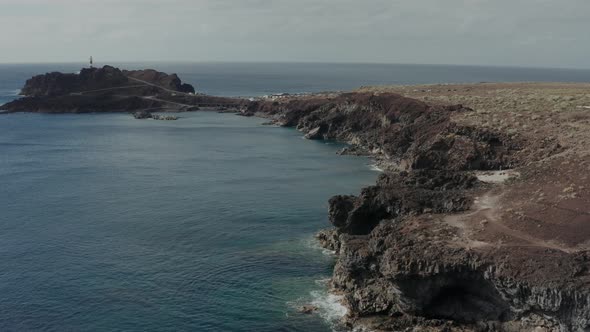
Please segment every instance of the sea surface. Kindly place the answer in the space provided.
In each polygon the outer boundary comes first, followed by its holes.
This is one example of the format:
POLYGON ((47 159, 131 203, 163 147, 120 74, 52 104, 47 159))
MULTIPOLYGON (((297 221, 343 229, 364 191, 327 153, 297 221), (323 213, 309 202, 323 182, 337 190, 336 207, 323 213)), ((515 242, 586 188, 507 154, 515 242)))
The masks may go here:
MULTIPOLYGON (((342 146, 336 143, 303 140, 296 130, 261 125, 264 120, 217 113, 183 113, 178 121, 136 120, 125 114, 46 115, 40 114, 13 114, 0 116, 0 331, 329 331, 339 328, 333 323, 345 312, 337 298, 327 295, 325 281, 332 274, 333 256, 317 247, 312 234, 327 226, 327 201, 334 194, 357 194, 362 186, 373 184, 377 175, 366 158, 335 155, 342 146), (319 315, 297 314, 297 306, 311 303, 320 307, 319 315)), ((202 92, 227 96, 258 96, 271 93, 345 90, 364 85, 496 81, 590 81, 590 71, 547 69, 440 66, 315 64, 151 64, 115 64, 129 68, 153 67, 163 71, 175 72, 202 92)), ((29 76, 50 71, 76 72, 82 64, 41 64, 37 65, 0 65, 0 104, 16 98, 20 87, 29 76)))
POLYGON ((377 178, 367 159, 335 155, 340 145, 301 139, 301 134, 295 130, 260 125, 263 120, 216 113, 183 113, 178 121, 135 120, 127 114, 67 115, 14 114, 0 117, 0 331, 330 331, 329 320, 342 310, 335 299, 328 297, 322 281, 330 276, 333 257, 317 247, 312 234, 327 226, 327 200, 334 194, 354 194, 377 178), (320 305, 322 317, 297 314, 296 307, 308 303, 320 305))

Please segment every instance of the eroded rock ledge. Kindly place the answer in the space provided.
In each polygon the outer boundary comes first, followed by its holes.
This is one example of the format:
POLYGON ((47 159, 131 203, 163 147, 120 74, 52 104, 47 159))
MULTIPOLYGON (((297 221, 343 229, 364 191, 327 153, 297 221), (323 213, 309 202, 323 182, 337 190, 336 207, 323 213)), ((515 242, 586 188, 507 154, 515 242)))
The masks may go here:
POLYGON ((587 165, 587 155, 580 156, 560 145, 557 139, 544 137, 539 141, 475 125, 461 125, 453 119, 473 110, 462 106, 436 106, 390 93, 351 93, 250 104, 247 114, 271 117, 278 124, 295 127, 304 132, 309 139, 333 139, 351 143, 353 152, 371 154, 388 168, 373 187, 364 188, 358 196, 337 196, 330 199, 329 217, 334 228, 317 233, 321 243, 338 254, 332 282, 333 290, 343 295, 350 311, 345 323, 383 331, 586 331, 590 328, 589 254, 587 250, 590 196, 581 181, 588 185, 588 177, 578 178, 578 187, 569 185, 575 177, 575 168, 563 168, 564 162, 568 165, 587 165), (521 176, 502 184, 483 183, 477 176, 484 171, 516 169, 521 176), (577 221, 575 229, 568 220, 577 221), (543 189, 546 194, 535 197, 543 189), (541 187, 550 184, 552 189, 541 187))

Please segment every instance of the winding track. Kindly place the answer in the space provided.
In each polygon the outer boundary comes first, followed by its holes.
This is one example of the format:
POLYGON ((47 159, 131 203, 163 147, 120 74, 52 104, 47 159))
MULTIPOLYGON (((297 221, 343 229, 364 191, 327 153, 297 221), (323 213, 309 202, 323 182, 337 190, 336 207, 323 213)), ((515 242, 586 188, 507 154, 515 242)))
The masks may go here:
MULTIPOLYGON (((128 79, 143 84, 108 88, 92 90, 82 91, 74 93, 70 93, 70 95, 82 95, 90 93, 97 92, 115 90, 120 90, 140 87, 151 86, 170 93, 176 95, 181 95, 194 97, 196 95, 193 94, 172 90, 150 82, 135 78, 127 76, 128 79)), ((143 99, 147 99, 161 102, 175 105, 182 108, 201 107, 237 107, 237 104, 221 103, 214 103, 210 104, 204 103, 192 105, 156 98, 156 96, 137 96, 143 99)))
POLYGON ((538 247, 570 253, 577 251, 568 247, 559 245, 548 241, 536 238, 530 235, 511 228, 502 223, 499 212, 499 202, 501 195, 492 195, 488 193, 477 199, 471 210, 473 211, 464 214, 448 215, 443 219, 446 223, 463 231, 463 235, 468 241, 470 247, 480 247, 493 246, 493 244, 472 239, 469 233, 464 231, 471 228, 474 221, 478 218, 470 218, 475 217, 484 218, 487 222, 489 227, 493 227, 496 232, 519 240, 524 243, 519 245, 506 244, 501 247, 538 247))
POLYGON ((156 84, 151 83, 143 80, 131 77, 128 76, 127 78, 134 81, 143 83, 146 85, 153 86, 168 92, 175 94, 179 94, 192 96, 191 94, 177 91, 165 88, 156 84))

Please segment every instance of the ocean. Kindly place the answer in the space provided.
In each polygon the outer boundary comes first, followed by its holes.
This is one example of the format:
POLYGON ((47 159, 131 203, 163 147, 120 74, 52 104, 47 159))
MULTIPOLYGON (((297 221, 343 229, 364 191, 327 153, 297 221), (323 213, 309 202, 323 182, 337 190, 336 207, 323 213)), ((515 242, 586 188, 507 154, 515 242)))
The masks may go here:
MULTIPOLYGON (((178 121, 139 121, 126 114, 45 115, 41 114, 9 114, 0 117, 0 331, 324 331, 339 330, 335 322, 344 310, 326 291, 326 280, 330 277, 334 261, 330 253, 318 248, 312 235, 327 226, 327 201, 334 194, 357 194, 361 187, 373 184, 378 174, 366 158, 336 155, 342 144, 304 140, 297 130, 261 125, 264 120, 217 113, 183 113, 178 121), (297 314, 297 307, 311 303, 320 307, 319 315, 297 314)), ((282 92, 310 92, 351 89, 362 85, 497 81, 590 81, 590 71, 542 69, 437 66, 312 64, 116 64, 130 68, 153 67, 163 71, 175 72, 202 92, 226 96, 254 96, 282 92)), ((80 64, 0 65, 0 104, 16 98, 19 89, 30 75, 52 71, 78 71, 80 64)))

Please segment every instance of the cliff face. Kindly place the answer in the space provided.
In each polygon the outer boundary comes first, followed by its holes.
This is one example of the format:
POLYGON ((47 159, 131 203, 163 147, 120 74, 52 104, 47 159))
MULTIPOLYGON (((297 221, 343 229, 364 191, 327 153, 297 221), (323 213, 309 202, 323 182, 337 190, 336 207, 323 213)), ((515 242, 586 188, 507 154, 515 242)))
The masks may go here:
MULTIPOLYGON (((567 230, 554 231, 555 218, 545 222, 537 216, 529 225, 526 211, 520 212, 528 204, 539 204, 526 190, 534 191, 532 179, 539 177, 550 183, 565 170, 561 164, 561 148, 555 140, 543 138, 544 154, 529 148, 536 144, 511 135, 474 125, 460 125, 452 119, 456 115, 474 111, 461 106, 433 106, 394 94, 353 93, 334 96, 292 99, 281 102, 262 102, 250 104, 247 114, 271 117, 280 125, 296 127, 312 139, 335 139, 353 144, 347 151, 372 155, 390 168, 372 187, 364 188, 358 196, 337 196, 330 199, 329 216, 334 228, 317 234, 321 244, 339 254, 331 283, 335 292, 342 293, 350 311, 346 321, 352 325, 365 325, 375 330, 394 331, 417 329, 427 331, 587 331, 590 327, 589 253, 571 230, 572 246, 563 237, 567 230), (520 178, 512 178, 505 184, 496 185, 480 181, 477 176, 484 171, 512 169, 516 166, 522 174, 520 178), (549 164, 540 159, 548 157, 555 162, 549 164)), ((573 220, 586 220, 590 198, 581 194, 555 199, 556 210, 571 211, 573 220), (587 204, 572 211, 573 202, 580 205, 582 199, 587 204)), ((589 227, 585 226, 577 231, 586 233, 589 227)), ((546 212, 558 218, 558 212, 546 212)))
POLYGON ((306 137, 312 139, 334 139, 352 144, 356 152, 365 153, 394 162, 404 169, 475 170, 479 169, 486 170, 509 168, 516 163, 510 151, 519 148, 518 142, 508 140, 504 134, 479 128, 460 126, 450 120, 452 113, 473 111, 460 105, 452 106, 430 106, 420 101, 393 94, 349 93, 334 97, 301 99, 296 99, 283 103, 258 102, 249 104, 247 114, 260 114, 274 117, 276 122, 284 126, 291 126, 307 133, 306 137))

